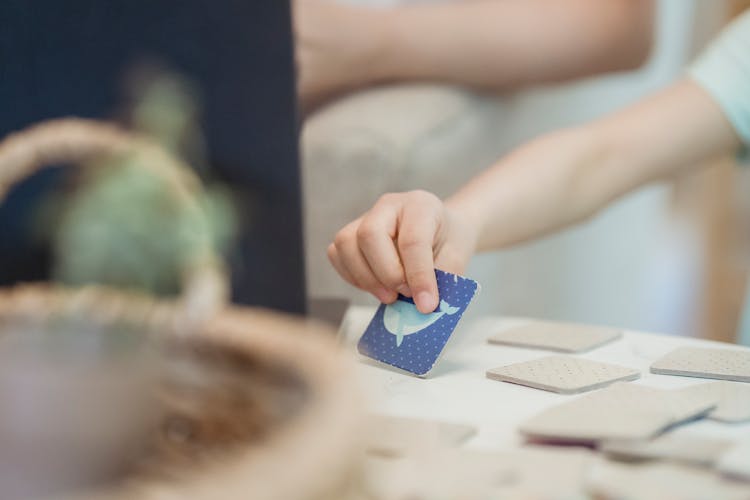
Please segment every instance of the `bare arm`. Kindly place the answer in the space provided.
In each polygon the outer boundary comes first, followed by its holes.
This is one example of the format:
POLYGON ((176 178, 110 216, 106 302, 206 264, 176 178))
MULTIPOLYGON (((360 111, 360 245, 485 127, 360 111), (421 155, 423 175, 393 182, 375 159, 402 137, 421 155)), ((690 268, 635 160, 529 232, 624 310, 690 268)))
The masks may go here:
POLYGON ((629 108, 587 125, 554 133, 536 140, 520 148, 474 179, 447 202, 447 206, 477 223, 478 250, 500 248, 536 237, 586 219, 617 198, 649 182, 684 172, 706 159, 740 146, 739 139, 721 110, 705 91, 686 79, 629 108))
POLYGON ((530 83, 557 81, 609 71, 631 69, 641 64, 649 53, 652 37, 652 0, 481 0, 395 7, 384 9, 337 5, 323 0, 295 0, 295 19, 301 96, 308 100, 375 83, 410 80, 442 81, 483 88, 504 89, 530 83))
POLYGON ((530 83, 557 81, 609 71, 631 69, 640 65, 649 54, 652 38, 652 4, 650 0, 550 0, 516 1, 476 0, 470 1, 401 7, 390 12, 391 35, 381 75, 384 79, 440 80, 487 88, 508 88, 530 83))
POLYGON ((384 195, 370 211, 341 230, 328 250, 331 261, 342 276, 354 285, 374 293, 383 303, 395 300, 395 292, 412 294, 420 311, 427 312, 436 308, 438 300, 433 267, 460 273, 475 250, 499 249, 555 231, 590 217, 615 199, 649 182, 685 172, 703 160, 739 147, 740 140, 716 103, 697 84, 684 80, 629 108, 587 125, 550 134, 524 145, 473 180, 443 204, 435 196, 422 192, 384 195))

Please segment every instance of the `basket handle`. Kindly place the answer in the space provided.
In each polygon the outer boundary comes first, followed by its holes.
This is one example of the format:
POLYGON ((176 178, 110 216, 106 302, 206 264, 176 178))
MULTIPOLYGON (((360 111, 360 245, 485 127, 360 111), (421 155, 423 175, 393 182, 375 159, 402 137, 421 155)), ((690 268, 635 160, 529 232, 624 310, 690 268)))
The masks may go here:
MULTIPOLYGON (((179 202, 195 206, 202 185, 190 168, 154 142, 144 137, 127 131, 113 124, 95 120, 75 118, 62 118, 43 122, 7 136, 0 143, 0 202, 16 183, 42 169, 53 165, 86 163, 98 158, 137 151, 154 160, 144 163, 163 178, 179 202)), ((188 260, 187 268, 182 270, 183 289, 179 300, 184 317, 189 324, 197 323, 214 315, 228 300, 228 280, 220 259, 210 241, 206 240, 188 260)))

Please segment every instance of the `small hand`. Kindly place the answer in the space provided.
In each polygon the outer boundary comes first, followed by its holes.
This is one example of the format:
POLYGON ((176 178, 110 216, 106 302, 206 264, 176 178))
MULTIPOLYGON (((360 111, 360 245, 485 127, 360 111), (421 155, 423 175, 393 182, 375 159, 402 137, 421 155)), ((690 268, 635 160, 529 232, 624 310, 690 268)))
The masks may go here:
POLYGON ((434 268, 438 268, 450 272, 459 273, 463 271, 475 249, 478 229, 467 220, 463 220, 457 212, 446 207, 441 200, 434 195, 424 191, 383 195, 368 212, 339 231, 334 241, 328 248, 328 257, 341 276, 351 284, 375 295, 381 302, 392 303, 397 297, 397 293, 413 297, 418 310, 423 313, 430 313, 437 307, 439 300, 434 268))

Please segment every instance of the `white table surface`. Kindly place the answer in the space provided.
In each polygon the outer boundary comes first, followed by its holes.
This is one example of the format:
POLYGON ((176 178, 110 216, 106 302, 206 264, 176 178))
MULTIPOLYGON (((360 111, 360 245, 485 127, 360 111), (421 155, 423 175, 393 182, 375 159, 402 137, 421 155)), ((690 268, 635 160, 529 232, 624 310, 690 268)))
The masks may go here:
MULTIPOLYGON (((549 351, 488 344, 486 338, 503 329, 521 324, 532 320, 495 317, 467 317, 462 320, 430 376, 424 379, 401 373, 363 357, 359 361, 359 375, 373 413, 395 416, 427 418, 474 425, 479 432, 464 446, 470 448, 492 450, 510 450, 520 446, 524 440, 516 429, 524 420, 551 406, 579 395, 563 395, 488 379, 485 374, 487 369, 503 365, 530 360, 553 354, 549 351)), ((633 383, 660 388, 679 388, 706 382, 708 379, 650 374, 650 363, 679 346, 702 346, 715 348, 748 349, 735 345, 659 334, 625 331, 621 339, 576 356, 641 369, 641 378, 633 383)), ((740 441, 750 439, 750 423, 729 424, 703 419, 680 426, 672 432, 695 436, 713 437, 740 441)), ((342 340, 354 351, 356 342, 376 310, 370 307, 351 307, 347 313, 341 327, 342 340)))

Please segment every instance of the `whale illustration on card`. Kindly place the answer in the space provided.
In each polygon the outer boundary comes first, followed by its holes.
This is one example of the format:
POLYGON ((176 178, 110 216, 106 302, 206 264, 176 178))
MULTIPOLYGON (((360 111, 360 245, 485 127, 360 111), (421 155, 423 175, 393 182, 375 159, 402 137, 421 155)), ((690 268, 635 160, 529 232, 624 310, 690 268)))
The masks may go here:
POLYGON ((386 305, 383 318, 383 322, 387 331, 396 336, 396 343, 397 347, 402 344, 404 336, 419 332, 438 321, 444 314, 453 315, 461 309, 452 306, 442 299, 437 311, 429 314, 423 314, 418 311, 413 301, 401 296, 392 304, 386 305))
POLYGON ((435 270, 440 300, 438 306, 432 313, 424 314, 418 311, 412 299, 401 295, 391 304, 381 304, 358 344, 358 351, 365 356, 423 377, 433 368, 460 319, 479 288, 477 281, 454 274, 435 270))

